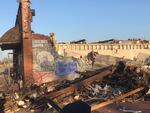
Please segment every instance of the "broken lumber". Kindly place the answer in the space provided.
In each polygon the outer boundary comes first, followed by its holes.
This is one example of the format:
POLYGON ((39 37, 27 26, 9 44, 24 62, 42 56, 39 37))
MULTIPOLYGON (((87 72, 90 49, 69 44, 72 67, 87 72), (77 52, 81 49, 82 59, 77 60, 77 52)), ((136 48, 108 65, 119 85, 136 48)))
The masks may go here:
POLYGON ((124 94, 117 97, 111 100, 109 100, 105 102, 95 105, 92 106, 91 109, 93 111, 108 105, 123 99, 134 94, 143 90, 144 90, 144 87, 140 87, 136 89, 124 94))
POLYGON ((81 88, 83 87, 81 86, 86 86, 92 83, 97 80, 101 80, 105 77, 111 75, 112 73, 111 67, 107 68, 106 68, 101 72, 88 78, 84 79, 81 80, 77 82, 70 85, 70 86, 60 90, 53 92, 49 93, 48 96, 52 99, 56 98, 60 96, 69 92, 72 92, 81 88))

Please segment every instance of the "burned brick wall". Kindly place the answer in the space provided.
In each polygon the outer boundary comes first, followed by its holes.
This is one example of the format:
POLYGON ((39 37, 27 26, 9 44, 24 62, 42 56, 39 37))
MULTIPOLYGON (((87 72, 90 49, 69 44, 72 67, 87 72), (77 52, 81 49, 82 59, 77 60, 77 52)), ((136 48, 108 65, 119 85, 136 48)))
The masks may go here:
POLYGON ((47 40, 38 39, 34 39, 32 40, 32 44, 33 60, 33 75, 36 82, 41 82, 39 83, 44 82, 51 81, 55 79, 56 79, 55 76, 55 72, 54 57, 52 53, 52 49, 51 45, 49 45, 47 40))
MULTIPOLYGON (((35 35, 33 39, 32 38, 32 43, 33 61, 33 76, 35 80, 35 82, 41 83, 46 82, 52 81, 58 79, 65 79, 66 77, 67 76, 74 75, 77 70, 77 60, 76 60, 71 57, 66 57, 59 55, 55 49, 55 48, 52 47, 52 43, 51 45, 48 40, 49 37, 41 38, 45 36, 35 35)), ((73 77, 74 76, 70 77, 73 78, 73 77)))

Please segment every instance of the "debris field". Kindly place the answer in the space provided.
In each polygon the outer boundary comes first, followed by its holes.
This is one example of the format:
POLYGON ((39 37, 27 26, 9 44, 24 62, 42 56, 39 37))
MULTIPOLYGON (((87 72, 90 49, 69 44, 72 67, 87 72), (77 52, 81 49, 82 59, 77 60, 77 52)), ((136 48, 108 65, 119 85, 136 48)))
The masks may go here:
POLYGON ((133 66, 127 65, 125 61, 119 61, 115 65, 111 65, 101 69, 98 69, 93 71, 77 72, 80 76, 74 80, 69 80, 55 81, 38 85, 37 84, 27 85, 21 89, 15 89, 9 86, 7 92, 1 92, 0 99, 1 97, 0 105, 1 111, 3 111, 7 113, 16 113, 24 109, 28 112, 35 112, 40 111, 56 113, 61 112, 61 109, 65 106, 71 103, 82 100, 90 105, 92 111, 96 110, 111 104, 119 102, 120 103, 128 102, 130 103, 144 101, 148 101, 150 98, 150 94, 149 88, 150 78, 148 73, 142 70, 143 69, 135 66, 133 66))

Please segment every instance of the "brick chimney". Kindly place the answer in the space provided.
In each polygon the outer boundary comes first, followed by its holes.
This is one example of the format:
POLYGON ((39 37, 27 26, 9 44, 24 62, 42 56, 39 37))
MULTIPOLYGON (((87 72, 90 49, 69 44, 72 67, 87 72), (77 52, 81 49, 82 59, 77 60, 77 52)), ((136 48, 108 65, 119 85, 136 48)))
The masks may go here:
POLYGON ((32 51, 32 38, 31 25, 32 17, 30 5, 31 4, 30 0, 21 0, 21 4, 22 8, 21 6, 22 18, 22 46, 23 62, 23 72, 24 82, 26 83, 30 81, 29 79, 33 78, 32 77, 32 61, 33 63, 32 58, 33 57, 32 54, 33 56, 32 51))

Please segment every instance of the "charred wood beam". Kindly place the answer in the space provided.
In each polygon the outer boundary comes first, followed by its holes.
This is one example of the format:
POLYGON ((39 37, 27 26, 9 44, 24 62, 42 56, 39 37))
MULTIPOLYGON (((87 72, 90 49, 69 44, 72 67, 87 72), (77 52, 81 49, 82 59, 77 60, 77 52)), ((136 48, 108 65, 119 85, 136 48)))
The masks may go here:
POLYGON ((92 106, 91 109, 93 111, 108 105, 121 100, 127 97, 139 92, 145 89, 143 88, 145 87, 140 87, 136 89, 124 94, 117 97, 111 100, 109 100, 105 102, 95 105, 92 106))
POLYGON ((74 92, 74 91, 79 89, 83 87, 84 86, 86 86, 92 83, 93 83, 93 82, 98 80, 99 81, 103 79, 103 78, 112 74, 111 68, 109 68, 111 67, 107 68, 101 72, 95 75, 91 76, 90 77, 85 79, 85 78, 77 82, 70 85, 70 86, 60 90, 53 92, 49 93, 48 96, 52 99, 56 98, 64 94, 66 94, 70 92, 70 93, 74 92))
POLYGON ((48 106, 46 105, 51 106, 56 110, 57 110, 58 113, 64 113, 60 107, 61 106, 59 106, 52 100, 46 97, 41 97, 39 98, 38 98, 32 102, 30 108, 31 106, 30 110, 31 109, 33 105, 34 107, 35 108, 41 108, 41 110, 46 106, 44 105, 48 106), (39 107, 39 106, 40 106, 41 107, 39 107))

